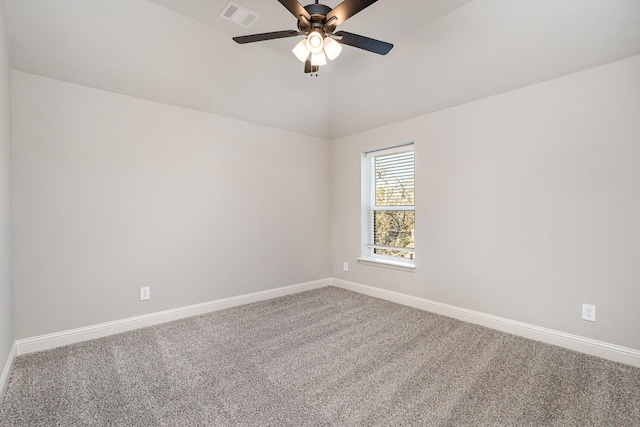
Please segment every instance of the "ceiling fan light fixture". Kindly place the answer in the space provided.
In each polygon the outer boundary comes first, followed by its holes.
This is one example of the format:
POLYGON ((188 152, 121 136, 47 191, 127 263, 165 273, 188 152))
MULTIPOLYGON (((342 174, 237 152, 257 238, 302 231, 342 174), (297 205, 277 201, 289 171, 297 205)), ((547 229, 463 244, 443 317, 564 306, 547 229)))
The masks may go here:
MULTIPOLYGON (((317 74, 319 67, 326 64, 328 60, 334 60, 340 55, 343 45, 347 45, 384 56, 393 48, 393 44, 352 33, 344 31, 335 31, 338 26, 357 13, 377 2, 377 0, 344 0, 337 6, 333 8, 315 1, 315 3, 304 6, 297 0, 277 0, 297 19, 297 30, 289 30, 277 31, 233 37, 234 41, 239 44, 243 44, 301 36, 305 39, 296 44, 292 51, 297 58, 306 65, 304 69, 305 74, 317 74)), ((238 15, 242 20, 242 24, 249 25, 249 21, 256 21, 251 17, 245 17, 239 13, 240 6, 229 3, 221 15, 226 18, 238 15)))
POLYGON ((322 51, 318 52, 320 53, 312 53, 311 56, 311 64, 314 66, 319 66, 326 65, 327 62, 325 53, 322 51))
POLYGON ((309 52, 314 53, 319 53, 323 50, 324 44, 324 39, 323 35, 319 32, 314 30, 309 33, 306 40, 306 46, 309 52))
POLYGON ((342 48, 341 44, 332 38, 327 36, 324 40, 324 51, 329 60, 334 60, 340 55, 342 48))
POLYGON ((310 53, 306 46, 306 39, 304 39, 298 43, 294 48, 292 51, 297 58, 302 62, 305 62, 309 57, 309 53, 310 53))

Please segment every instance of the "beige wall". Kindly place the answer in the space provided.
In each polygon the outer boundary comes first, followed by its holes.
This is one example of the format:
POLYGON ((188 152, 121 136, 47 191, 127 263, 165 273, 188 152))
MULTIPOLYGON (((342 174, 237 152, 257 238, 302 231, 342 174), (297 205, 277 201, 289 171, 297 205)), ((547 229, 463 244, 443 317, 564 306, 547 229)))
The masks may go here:
POLYGON ((237 295, 329 277, 330 226, 329 141, 80 86, 13 71, 14 166, 13 173, 15 320, 16 339, 24 338, 237 295), (151 300, 139 302, 139 287, 151 285, 151 300))
POLYGON ((10 70, 8 56, 4 7, 4 3, 0 1, 0 371, 1 373, 13 343, 12 289, 11 280, 11 241, 10 180, 11 114, 10 110, 11 102, 10 70))
POLYGON ((637 184, 640 180, 640 56, 632 58, 331 142, 13 71, 13 174, 15 325, 18 339, 325 277, 337 277, 640 350, 640 313, 633 304, 640 299, 640 197, 637 184), (360 242, 360 158, 362 151, 415 140, 417 165, 417 271, 412 273, 358 264, 360 242), (580 320, 582 302, 597 305, 598 323, 580 320), (152 286, 152 300, 138 301, 139 286, 152 286), (350 272, 342 272, 342 261, 350 262, 350 272))
POLYGON ((332 276, 510 319, 633 348, 640 349, 640 208, 640 56, 629 59, 333 141, 332 157, 332 276), (416 160, 416 273, 401 271, 356 263, 360 247, 360 164, 361 152, 415 140, 416 160), (597 323, 581 321, 581 303, 597 305, 597 323), (342 261, 350 262, 350 272, 342 272, 342 261))

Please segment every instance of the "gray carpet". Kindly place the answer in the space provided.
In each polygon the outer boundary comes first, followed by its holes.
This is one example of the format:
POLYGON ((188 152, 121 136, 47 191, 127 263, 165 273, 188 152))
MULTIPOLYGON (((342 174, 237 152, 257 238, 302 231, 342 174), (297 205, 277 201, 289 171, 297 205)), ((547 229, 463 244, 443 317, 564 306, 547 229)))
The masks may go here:
POLYGON ((571 426, 640 426, 640 369, 551 346, 340 289, 330 287, 204 315, 43 352, 18 357, 0 413, 0 426, 58 426, 83 425, 114 426, 192 426, 263 425, 284 426, 321 425, 532 426, 548 425, 571 426))

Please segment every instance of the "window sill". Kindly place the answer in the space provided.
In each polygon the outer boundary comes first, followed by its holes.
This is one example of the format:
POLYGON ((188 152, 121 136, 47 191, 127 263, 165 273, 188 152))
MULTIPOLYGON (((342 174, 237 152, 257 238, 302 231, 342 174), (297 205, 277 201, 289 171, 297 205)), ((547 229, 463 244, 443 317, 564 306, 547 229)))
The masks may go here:
POLYGON ((361 263, 400 270, 414 272, 416 268, 414 260, 400 260, 378 257, 361 257, 356 260, 361 263))

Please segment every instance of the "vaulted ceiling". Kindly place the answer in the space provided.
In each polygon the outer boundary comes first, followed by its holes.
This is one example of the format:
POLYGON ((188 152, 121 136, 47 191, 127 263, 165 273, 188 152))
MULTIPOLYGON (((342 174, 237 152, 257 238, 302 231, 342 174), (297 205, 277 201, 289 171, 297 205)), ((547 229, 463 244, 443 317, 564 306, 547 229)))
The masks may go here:
MULTIPOLYGON (((639 0, 380 0, 346 22, 340 29, 391 42, 396 46, 386 57, 346 47, 338 59, 321 68, 318 78, 303 74, 302 64, 289 52, 299 39, 293 38, 243 45, 231 41, 232 36, 295 28, 295 19, 277 0, 233 0, 261 16, 250 30, 218 17, 228 0, 5 0, 11 67, 21 71, 177 106, 204 111, 287 130, 330 139, 370 129, 640 54, 640 4, 639 0)), ((326 6, 335 7, 340 0, 326 0, 326 6)))

